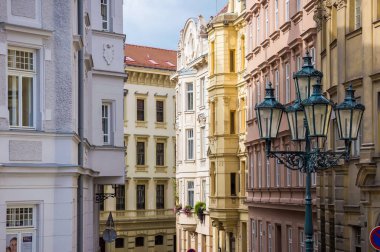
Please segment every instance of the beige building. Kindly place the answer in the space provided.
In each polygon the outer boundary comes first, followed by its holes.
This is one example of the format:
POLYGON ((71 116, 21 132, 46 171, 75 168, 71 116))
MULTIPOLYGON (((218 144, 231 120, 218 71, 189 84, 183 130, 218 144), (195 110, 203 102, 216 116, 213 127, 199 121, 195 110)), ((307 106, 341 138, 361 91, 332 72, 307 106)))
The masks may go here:
POLYGON ((106 251, 111 252, 125 251, 144 252, 176 252, 176 244, 175 215, 173 211, 175 200, 175 125, 174 117, 175 111, 175 83, 170 80, 170 75, 176 71, 176 51, 126 44, 125 49, 125 70, 128 75, 128 79, 124 86, 124 142, 126 149, 126 181, 124 186, 117 186, 114 190, 110 185, 105 188, 106 192, 111 193, 115 192, 117 197, 107 199, 104 203, 101 215, 101 231, 103 231, 109 212, 112 213, 118 237, 111 245, 106 245, 106 251))
POLYGON ((247 251, 247 208, 244 204, 245 198, 246 165, 245 136, 245 90, 246 86, 244 78, 245 72, 245 22, 244 18, 245 12, 245 1, 230 0, 227 7, 208 23, 209 58, 209 84, 208 89, 210 113, 209 120, 209 145, 208 154, 210 165, 210 202, 209 211, 212 228, 212 252, 223 251, 232 252, 236 251, 243 252, 247 251))
MULTIPOLYGON (((369 243, 369 233, 376 226, 380 226, 380 177, 379 173, 380 165, 380 36, 380 2, 376 0, 321 1, 317 12, 318 22, 318 47, 317 64, 324 74, 323 84, 325 90, 333 101, 339 103, 343 101, 345 95, 344 90, 351 83, 356 91, 355 95, 358 101, 365 105, 366 109, 364 113, 362 125, 358 140, 353 143, 350 161, 323 173, 319 177, 317 193, 318 201, 318 226, 320 238, 320 244, 319 251, 375 251, 369 243)), ((337 150, 344 146, 337 133, 335 119, 330 128, 329 148, 337 150)))
POLYGON ((210 252, 212 236, 209 217, 209 164, 207 155, 208 141, 208 119, 209 113, 207 100, 208 72, 208 48, 206 28, 206 23, 203 17, 199 16, 198 18, 192 18, 188 19, 180 33, 178 56, 177 72, 171 78, 177 82, 176 87, 177 106, 176 113, 177 159, 176 165, 177 193, 178 193, 177 204, 178 209, 177 216, 177 229, 178 251, 185 252, 192 248, 200 252, 210 252), (206 206, 202 213, 196 211, 200 205, 206 206), (186 207, 191 212, 185 212, 186 207))

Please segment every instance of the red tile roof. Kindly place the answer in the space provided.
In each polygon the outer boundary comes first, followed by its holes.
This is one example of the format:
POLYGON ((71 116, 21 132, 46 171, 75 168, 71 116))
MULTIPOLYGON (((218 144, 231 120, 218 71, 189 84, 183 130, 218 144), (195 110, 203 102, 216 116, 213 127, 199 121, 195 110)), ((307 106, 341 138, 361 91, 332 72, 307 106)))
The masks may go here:
POLYGON ((228 9, 228 2, 217 14, 216 16, 218 16, 222 14, 227 13, 228 9))
POLYGON ((126 44, 124 50, 124 63, 128 66, 136 66, 152 68, 167 70, 176 70, 177 58, 177 52, 173 50, 169 50, 157 48, 136 45, 126 44))

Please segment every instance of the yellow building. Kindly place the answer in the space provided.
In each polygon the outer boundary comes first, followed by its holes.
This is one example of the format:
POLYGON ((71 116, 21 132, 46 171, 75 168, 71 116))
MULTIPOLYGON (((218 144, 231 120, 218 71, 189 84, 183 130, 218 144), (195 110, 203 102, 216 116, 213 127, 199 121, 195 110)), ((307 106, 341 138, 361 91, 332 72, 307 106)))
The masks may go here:
MULTIPOLYGON (((380 153, 380 0, 335 0, 329 1, 321 0, 315 16, 318 24, 318 50, 317 68, 322 70, 324 74, 323 82, 324 88, 334 102, 341 103, 345 95, 344 91, 351 83, 356 91, 355 96, 366 108, 359 137, 352 145, 352 157, 350 161, 321 174, 318 179, 317 189, 319 242, 319 251, 375 251, 369 243, 369 233, 376 226, 380 225, 380 161, 379 157, 380 153)), ((340 150, 344 145, 339 139, 336 129, 336 120, 331 124, 329 144, 330 149, 340 150)))
POLYGON ((209 116, 210 120, 209 127, 209 145, 208 154, 210 165, 210 197, 209 214, 212 225, 212 247, 214 252, 223 251, 232 251, 243 252, 247 251, 247 207, 243 205, 245 198, 246 162, 245 139, 245 92, 246 86, 244 81, 245 59, 245 22, 244 18, 245 8, 245 1, 230 0, 227 7, 208 23, 209 59, 209 84, 208 88, 209 104, 209 116))
POLYGON ((175 117, 175 83, 169 79, 176 69, 176 51, 126 44, 125 49, 125 70, 128 75, 128 79, 124 86, 124 142, 126 149, 126 179, 125 186, 118 186, 114 189, 110 186, 105 187, 105 193, 116 193, 116 197, 105 200, 101 212, 100 231, 104 231, 107 218, 111 211, 118 237, 112 244, 105 244, 101 251, 114 252, 176 252, 176 223, 175 214, 173 210, 175 205, 175 117))

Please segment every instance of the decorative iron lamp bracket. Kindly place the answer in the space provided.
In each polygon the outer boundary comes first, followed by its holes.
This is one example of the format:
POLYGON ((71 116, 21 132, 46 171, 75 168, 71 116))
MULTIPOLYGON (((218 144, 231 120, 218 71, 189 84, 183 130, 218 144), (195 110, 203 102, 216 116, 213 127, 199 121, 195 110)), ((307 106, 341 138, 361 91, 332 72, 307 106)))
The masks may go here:
POLYGON ((95 199, 96 203, 101 203, 105 201, 107 199, 111 197, 113 198, 116 197, 116 193, 96 193, 96 195, 95 199))

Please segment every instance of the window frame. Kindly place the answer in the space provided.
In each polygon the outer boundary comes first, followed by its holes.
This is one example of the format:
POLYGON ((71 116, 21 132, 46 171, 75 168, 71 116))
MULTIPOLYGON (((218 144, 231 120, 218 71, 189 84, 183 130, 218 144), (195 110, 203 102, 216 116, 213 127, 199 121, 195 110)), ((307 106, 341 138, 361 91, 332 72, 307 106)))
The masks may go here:
POLYGON ((194 129, 190 128, 192 129, 186 129, 186 160, 193 160, 195 159, 194 154, 194 129), (191 135, 190 133, 191 131, 191 135))
POLYGON ((261 41, 260 40, 260 15, 257 15, 256 20, 256 46, 259 46, 261 41))
POLYGON ((165 184, 156 184, 156 209, 165 209, 165 184))
POLYGON ((146 208, 146 185, 144 184, 137 184, 136 187, 136 210, 145 210, 146 208), (142 198, 139 197, 143 196, 142 197, 142 198))
POLYGON ((275 10, 275 30, 278 30, 279 28, 279 12, 278 3, 279 5, 278 1, 280 0, 275 0, 275 8, 274 6, 275 10))
POLYGON ((102 30, 105 31, 109 31, 110 29, 110 1, 112 0, 101 0, 100 3, 100 12, 102 24, 102 30), (103 6, 106 10, 106 12, 104 16, 102 13, 103 6), (104 18, 105 16, 105 20, 104 18))
POLYGON ((290 75, 290 71, 291 71, 290 67, 290 63, 288 62, 286 63, 285 64, 285 103, 289 103, 291 99, 291 90, 290 75))
POLYGON ((137 99, 136 97, 136 121, 141 122, 145 122, 146 120, 145 107, 146 99, 138 97, 137 99), (139 101, 142 101, 142 110, 141 107, 139 105, 139 101), (142 120, 141 118, 142 115, 142 120))
POLYGON ((285 16, 284 14, 285 22, 291 21, 290 20, 290 2, 289 0, 285 0, 285 8, 284 6, 285 16))
POLYGON ((142 140, 137 140, 136 143, 136 165, 139 166, 145 166, 146 164, 146 141, 142 140), (140 144, 143 144, 143 153, 141 153, 139 149, 140 149, 138 145, 140 144), (142 155, 142 159, 138 156, 141 155, 142 155), (141 160, 144 162, 140 163, 140 161, 141 160))
POLYGON ((158 166, 165 166, 166 164, 166 157, 165 159, 166 151, 166 143, 163 141, 157 141, 156 144, 155 148, 156 152, 156 161, 155 165, 158 166), (162 152, 160 153, 158 152, 159 150, 158 146, 161 145, 162 145, 162 152), (162 163, 158 161, 162 160, 162 163), (160 154, 160 158, 159 156, 160 154))
POLYGON ((195 185, 194 180, 187 180, 186 186, 187 192, 186 190, 187 194, 186 193, 187 198, 186 199, 187 205, 194 207, 194 189, 195 185), (188 186, 192 184, 192 187, 188 186))
POLYGON ((116 185, 114 189, 115 191, 115 198, 116 210, 118 211, 125 210, 125 185, 116 185))
POLYGON ((111 137, 111 131, 112 113, 112 104, 109 102, 102 101, 102 123, 103 141, 103 145, 111 145, 112 142, 111 137), (107 129, 105 130, 108 132, 105 132, 104 125, 105 127, 104 121, 106 120, 107 129), (107 115, 105 115, 105 111, 107 115), (104 109, 105 107, 105 110, 104 109))
MULTIPOLYGON (((7 75, 6 80, 7 86, 6 86, 8 94, 8 102, 7 102, 9 114, 9 129, 36 129, 37 115, 37 74, 38 70, 37 59, 37 50, 32 49, 28 48, 18 47, 8 47, 7 50, 7 67, 6 65, 7 75), (32 117, 32 125, 27 126, 23 126, 23 78, 30 78, 32 82, 31 87, 32 90, 31 95, 32 103, 30 104, 31 108, 32 117), (11 111, 9 105, 9 87, 10 85, 9 80, 10 76, 16 77, 17 81, 17 102, 17 124, 13 125, 11 123, 11 111), (29 58, 29 63, 23 63, 26 64, 31 64, 33 68, 29 69, 17 68, 17 59, 17 52, 22 53, 31 53, 32 57, 32 64, 29 58), (11 50, 15 52, 14 57, 14 66, 10 66, 10 57, 13 57, 10 54, 11 50)), ((24 64, 20 62, 18 64, 24 64)), ((14 97, 10 98, 13 99, 14 97)))
POLYGON ((156 99, 158 100, 155 100, 156 110, 156 123, 164 123, 165 121, 165 101, 160 99, 156 99), (162 103, 162 107, 160 109, 158 105, 160 103, 161 103, 162 103), (159 117, 162 117, 162 119, 160 118, 162 120, 159 120, 159 117))
POLYGON ((194 86, 193 82, 189 82, 185 84, 186 90, 186 111, 194 111, 194 86), (192 87, 191 90, 189 89, 190 85, 192 87))

